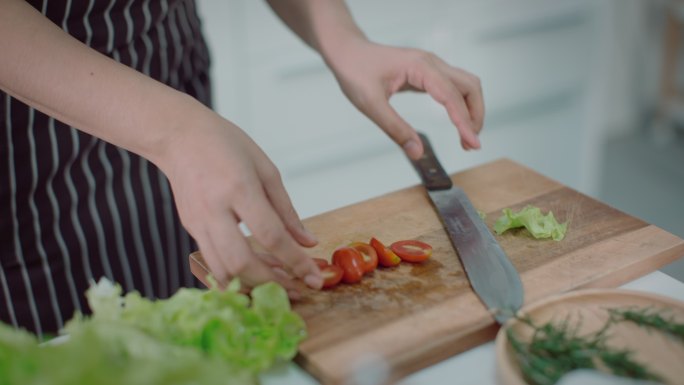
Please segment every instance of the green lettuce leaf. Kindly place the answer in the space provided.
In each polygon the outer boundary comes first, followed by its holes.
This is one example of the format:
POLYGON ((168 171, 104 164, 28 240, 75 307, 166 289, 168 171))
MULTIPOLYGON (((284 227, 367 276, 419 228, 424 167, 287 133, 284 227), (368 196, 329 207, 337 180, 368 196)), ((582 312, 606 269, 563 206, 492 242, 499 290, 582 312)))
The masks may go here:
POLYGON ((200 351, 164 343, 133 327, 105 322, 87 322, 73 332, 65 343, 41 345, 35 337, 23 331, 18 331, 0 323, 0 384, 49 385, 95 384, 102 385, 145 385, 149 384, 180 385, 184 384, 247 385, 256 384, 256 379, 248 373, 231 370, 217 358, 208 357, 200 351))
POLYGON ((182 289, 167 300, 149 300, 134 292, 123 295, 119 285, 103 279, 86 291, 86 296, 93 312, 92 316, 75 315, 67 324, 64 331, 68 336, 67 342, 41 344, 33 334, 0 323, 0 384, 70 385, 77 384, 127 385, 225 384, 250 385, 257 383, 258 374, 278 361, 289 360, 297 353, 298 344, 306 337, 304 321, 291 309, 285 290, 274 282, 255 287, 251 298, 239 292, 240 286, 238 281, 231 282, 226 291, 214 290, 182 289))
POLYGON ((78 317, 67 325, 66 329, 69 333, 83 322, 113 322, 132 326, 162 341, 176 345, 198 348, 210 356, 217 356, 234 369, 256 374, 270 367, 275 363, 292 359, 296 353, 299 343, 306 337, 305 324, 299 315, 291 311, 287 294, 282 287, 272 282, 258 286, 252 290, 252 300, 239 292, 240 282, 234 279, 225 291, 184 288, 168 299, 152 301, 142 297, 135 291, 122 296, 121 287, 105 280, 98 283, 85 293, 89 304, 94 311, 91 318, 78 317))
POLYGON ((537 239, 546 238, 551 238, 556 241, 562 240, 565 236, 567 230, 568 222, 561 224, 558 222, 550 210, 547 215, 543 215, 538 207, 528 205, 518 212, 514 212, 509 208, 503 209, 503 214, 494 224, 494 231, 499 235, 510 229, 524 227, 537 239))

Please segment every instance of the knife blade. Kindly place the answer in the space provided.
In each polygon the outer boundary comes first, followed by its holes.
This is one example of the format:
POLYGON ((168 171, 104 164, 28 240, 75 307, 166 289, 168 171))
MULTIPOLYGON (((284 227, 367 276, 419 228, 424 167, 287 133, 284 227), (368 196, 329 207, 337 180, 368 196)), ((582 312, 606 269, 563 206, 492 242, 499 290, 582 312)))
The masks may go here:
POLYGON ((444 226, 451 242, 459 257, 473 290, 484 304, 493 314, 498 323, 502 324, 516 312, 523 305, 524 293, 520 276, 462 189, 454 185, 437 158, 426 135, 419 132, 424 148, 424 154, 420 159, 410 161, 418 173, 427 191, 428 195, 444 226))

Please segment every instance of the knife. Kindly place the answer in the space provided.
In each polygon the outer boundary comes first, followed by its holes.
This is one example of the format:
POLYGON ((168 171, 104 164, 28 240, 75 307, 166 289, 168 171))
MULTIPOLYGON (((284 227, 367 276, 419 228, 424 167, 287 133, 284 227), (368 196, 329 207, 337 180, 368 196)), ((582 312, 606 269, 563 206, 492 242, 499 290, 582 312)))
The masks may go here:
POLYGON ((519 275, 502 249, 462 189, 454 185, 437 158, 426 135, 419 133, 424 149, 424 154, 420 159, 410 161, 418 173, 437 212, 460 259, 472 287, 480 299, 493 314, 496 320, 501 324, 516 313, 523 303, 524 292, 519 275))

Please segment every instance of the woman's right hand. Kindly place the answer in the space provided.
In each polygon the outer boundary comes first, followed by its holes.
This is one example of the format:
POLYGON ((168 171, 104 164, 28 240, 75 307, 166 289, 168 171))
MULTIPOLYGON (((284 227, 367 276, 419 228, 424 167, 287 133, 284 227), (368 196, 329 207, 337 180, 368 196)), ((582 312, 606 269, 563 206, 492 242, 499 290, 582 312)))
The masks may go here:
POLYGON ((169 178, 182 223, 198 243, 200 250, 212 273, 219 283, 224 284, 232 277, 239 277, 248 288, 267 281, 277 281, 287 289, 291 298, 298 298, 301 285, 300 278, 310 287, 318 289, 323 285, 319 269, 303 248, 314 246, 317 242, 314 236, 305 229, 296 212, 284 187, 278 170, 266 155, 240 128, 207 109, 201 108, 201 112, 185 122, 167 142, 160 161, 156 162, 169 178), (239 228, 240 222, 244 222, 258 242, 267 250, 269 254, 258 254, 253 251, 239 228))

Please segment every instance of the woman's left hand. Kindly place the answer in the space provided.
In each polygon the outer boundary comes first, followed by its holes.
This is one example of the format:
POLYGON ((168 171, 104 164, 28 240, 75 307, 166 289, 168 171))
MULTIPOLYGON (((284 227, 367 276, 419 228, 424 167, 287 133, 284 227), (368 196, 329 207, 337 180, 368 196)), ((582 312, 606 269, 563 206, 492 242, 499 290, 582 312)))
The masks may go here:
POLYGON ((423 153, 423 147, 416 132, 393 108, 388 101, 395 92, 410 90, 428 93, 433 99, 444 106, 449 117, 458 130, 463 148, 467 150, 480 148, 479 133, 482 128, 484 115, 484 103, 480 81, 478 77, 462 69, 451 66, 432 53, 416 49, 392 47, 376 44, 363 39, 357 39, 336 50, 327 60, 345 94, 354 105, 389 135, 405 152, 412 159, 418 159, 423 153))

